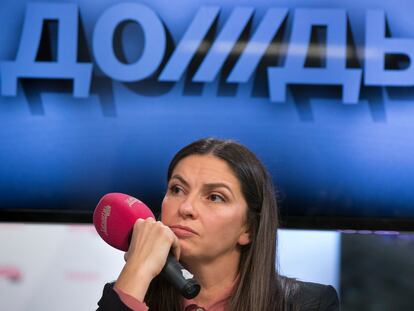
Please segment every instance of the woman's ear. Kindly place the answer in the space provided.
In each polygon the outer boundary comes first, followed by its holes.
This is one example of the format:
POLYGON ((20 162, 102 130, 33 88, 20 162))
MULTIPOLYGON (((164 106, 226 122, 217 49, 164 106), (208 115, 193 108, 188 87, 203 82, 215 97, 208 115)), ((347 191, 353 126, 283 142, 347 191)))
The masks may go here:
POLYGON ((250 237, 250 235, 249 230, 245 229, 247 230, 243 232, 240 236, 238 240, 238 244, 241 245, 246 245, 250 243, 251 242, 250 237))

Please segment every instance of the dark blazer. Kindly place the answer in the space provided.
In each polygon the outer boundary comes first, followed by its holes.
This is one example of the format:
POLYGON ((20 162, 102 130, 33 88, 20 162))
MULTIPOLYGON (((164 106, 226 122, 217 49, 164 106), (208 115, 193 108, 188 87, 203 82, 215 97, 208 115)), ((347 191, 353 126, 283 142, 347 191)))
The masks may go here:
MULTIPOLYGON (((340 309, 338 296, 336 291, 332 286, 315 283, 297 281, 298 286, 298 290, 295 296, 295 302, 299 307, 299 311, 339 311, 340 309)), ((97 311, 130 311, 130 309, 124 305, 113 288, 114 283, 107 283, 104 288, 102 296, 98 303, 98 307, 97 311)), ((259 310, 251 310, 254 311, 261 311, 259 310)))
POLYGON ((295 302, 298 303, 300 311, 340 311, 340 305, 338 295, 334 287, 330 285, 324 285, 316 283, 296 281, 299 286, 297 294, 295 297, 295 302))

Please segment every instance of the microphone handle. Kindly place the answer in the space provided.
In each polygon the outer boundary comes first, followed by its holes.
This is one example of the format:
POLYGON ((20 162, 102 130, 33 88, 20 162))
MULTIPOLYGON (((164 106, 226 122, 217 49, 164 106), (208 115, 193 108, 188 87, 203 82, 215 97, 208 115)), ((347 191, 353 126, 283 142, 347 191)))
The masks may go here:
POLYGON ((169 254, 167 258, 166 263, 162 271, 161 270, 161 275, 165 278, 187 299, 191 299, 197 296, 200 291, 201 287, 195 279, 194 279, 192 274, 187 270, 177 261, 173 255, 169 254))

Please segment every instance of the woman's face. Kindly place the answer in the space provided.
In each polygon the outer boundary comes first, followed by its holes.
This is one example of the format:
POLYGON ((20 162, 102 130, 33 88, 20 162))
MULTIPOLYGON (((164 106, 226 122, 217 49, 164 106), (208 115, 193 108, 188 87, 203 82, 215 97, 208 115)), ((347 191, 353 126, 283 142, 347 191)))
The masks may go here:
POLYGON ((163 201, 161 219, 164 224, 170 227, 180 240, 181 258, 185 260, 210 261, 222 256, 237 256, 239 252, 238 245, 244 245, 249 243, 249 235, 247 231, 246 220, 247 205, 241 191, 240 183, 226 162, 212 155, 191 155, 181 160, 174 169, 168 184, 168 189, 163 201))

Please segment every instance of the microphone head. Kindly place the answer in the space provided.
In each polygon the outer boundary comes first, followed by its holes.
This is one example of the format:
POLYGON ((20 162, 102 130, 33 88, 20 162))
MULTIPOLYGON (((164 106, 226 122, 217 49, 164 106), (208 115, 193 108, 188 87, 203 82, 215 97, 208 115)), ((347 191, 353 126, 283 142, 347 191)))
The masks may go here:
POLYGON ((95 208, 93 216, 93 223, 100 237, 110 245, 122 251, 128 251, 129 245, 134 223, 140 218, 145 219, 149 217, 155 218, 150 209, 141 201, 131 196, 120 193, 110 193, 103 196, 95 208))

